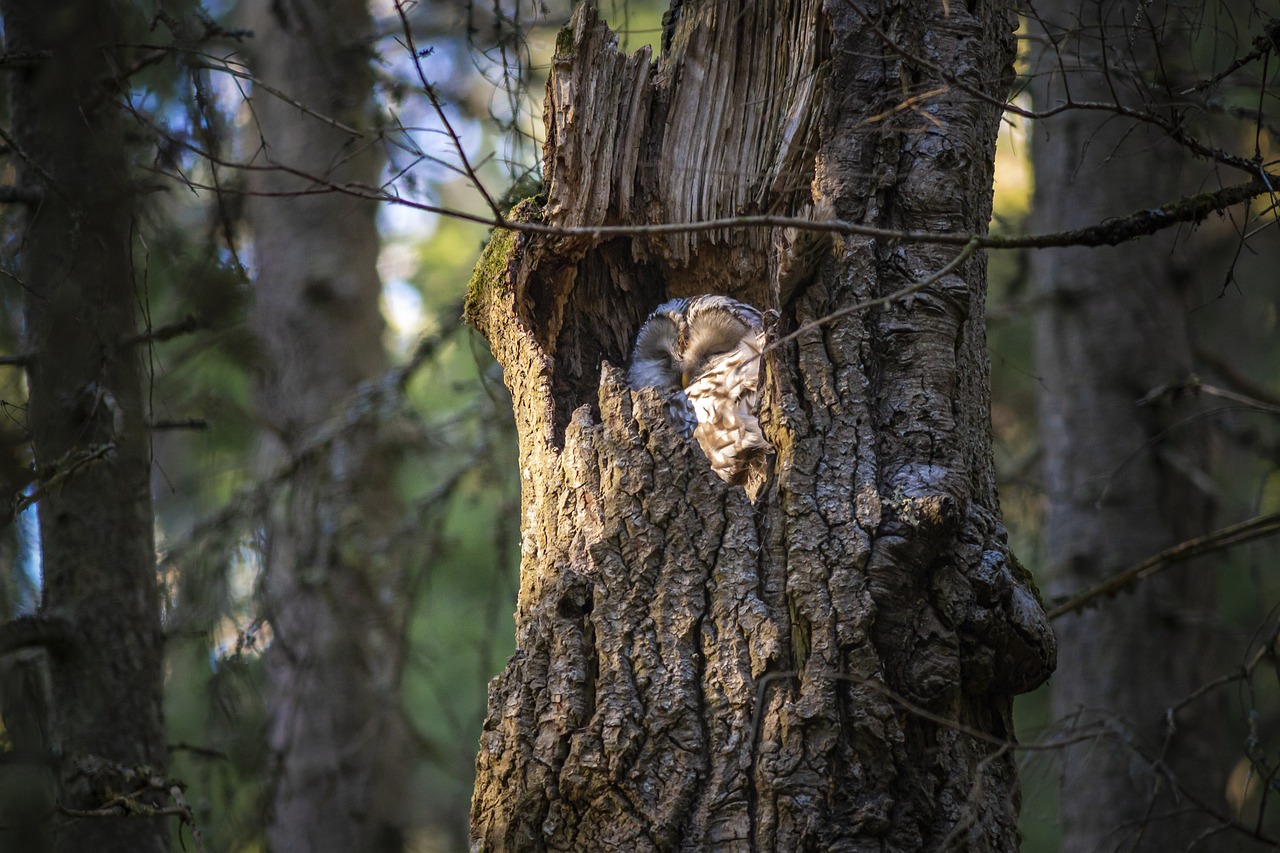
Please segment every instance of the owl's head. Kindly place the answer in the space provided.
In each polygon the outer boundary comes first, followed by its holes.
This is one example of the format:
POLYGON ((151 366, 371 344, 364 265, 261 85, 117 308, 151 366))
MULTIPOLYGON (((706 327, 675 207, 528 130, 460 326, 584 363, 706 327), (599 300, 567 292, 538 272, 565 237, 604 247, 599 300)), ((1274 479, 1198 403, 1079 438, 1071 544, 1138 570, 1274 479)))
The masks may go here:
POLYGON ((628 375, 631 387, 655 387, 669 391, 683 388, 703 374, 712 361, 737 349, 745 339, 753 343, 760 329, 760 313, 750 306, 724 296, 707 295, 698 297, 673 299, 657 307, 648 318, 638 334, 628 375))
POLYGON ((684 315, 685 321, 681 331, 679 352, 679 366, 682 374, 681 387, 686 386, 706 371, 711 362, 734 351, 746 341, 754 349, 761 322, 759 312, 747 305, 723 296, 705 296, 692 299, 684 315))

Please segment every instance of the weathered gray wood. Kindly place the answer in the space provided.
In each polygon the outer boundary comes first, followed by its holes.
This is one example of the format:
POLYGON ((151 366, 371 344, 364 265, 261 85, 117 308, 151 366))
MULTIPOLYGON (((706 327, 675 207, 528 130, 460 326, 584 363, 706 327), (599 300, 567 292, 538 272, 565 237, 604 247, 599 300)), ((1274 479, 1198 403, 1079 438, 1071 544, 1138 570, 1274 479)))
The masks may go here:
MULTIPOLYGON (((870 313, 854 313, 805 333, 767 357, 763 422, 777 453, 772 478, 753 500, 713 476, 699 450, 670 429, 653 391, 629 392, 617 370, 644 315, 665 296, 717 290, 779 311, 782 330, 935 273, 955 256, 944 248, 836 240, 819 272, 778 293, 778 235, 730 228, 722 233, 609 240, 496 234, 473 278, 467 316, 489 339, 515 400, 524 491, 522 565, 515 657, 492 684, 473 804, 472 835, 485 850, 1009 850, 1016 845, 1017 784, 1011 751, 1011 694, 1038 684, 1052 667, 1054 643, 1031 584, 1008 552, 993 486, 982 317, 985 264, 977 257, 909 301, 870 313)), ((547 203, 527 203, 514 215, 554 225, 689 221, 740 212, 832 210, 845 219, 900 228, 981 232, 987 227, 997 109, 953 92, 898 109, 915 76, 847 4, 717 1, 674 9, 661 59, 622 58, 590 5, 583 5, 560 42, 548 91, 547 203)), ((1012 18, 1002 2, 944 11, 922 3, 896 7, 880 26, 999 97, 1012 54, 1012 18)))

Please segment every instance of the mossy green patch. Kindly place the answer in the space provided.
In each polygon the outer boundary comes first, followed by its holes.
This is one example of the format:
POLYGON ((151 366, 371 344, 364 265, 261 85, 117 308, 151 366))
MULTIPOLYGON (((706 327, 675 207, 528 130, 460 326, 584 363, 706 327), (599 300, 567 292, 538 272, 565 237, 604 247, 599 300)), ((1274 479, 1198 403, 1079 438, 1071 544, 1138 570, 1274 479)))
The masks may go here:
MULTIPOLYGON (((482 310, 496 289, 506 287, 506 276, 510 263, 516 252, 520 251, 516 231, 508 228, 500 228, 494 230, 475 267, 469 280, 464 308, 464 320, 483 332, 479 324, 482 310)), ((507 217, 507 221, 515 223, 526 222, 530 223, 541 222, 543 217, 543 200, 538 197, 524 199, 513 207, 507 217)))
POLYGON ((464 320, 477 328, 481 312, 495 290, 506 286, 506 274, 509 259, 515 250, 517 232, 507 229, 495 229, 472 273, 468 285, 464 308, 464 320))
POLYGON ((565 26, 559 30, 556 37, 554 59, 567 59, 571 57, 573 53, 574 43, 574 35, 572 26, 565 26))

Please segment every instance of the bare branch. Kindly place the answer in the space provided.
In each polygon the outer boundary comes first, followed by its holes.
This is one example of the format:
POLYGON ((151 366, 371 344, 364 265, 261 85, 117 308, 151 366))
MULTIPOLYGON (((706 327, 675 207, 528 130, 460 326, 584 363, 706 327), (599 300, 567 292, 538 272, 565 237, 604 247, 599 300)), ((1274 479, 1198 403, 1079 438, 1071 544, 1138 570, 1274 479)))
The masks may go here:
POLYGON ((0 126, 0 139, 49 187, 58 192, 58 188, 51 175, 37 162, 33 159, 28 154, 4 128, 0 126))
POLYGON ((188 315, 180 321, 164 326, 147 330, 127 338, 121 342, 121 346, 126 348, 143 343, 154 343, 163 342, 177 337, 208 328, 207 324, 193 315, 188 315))
POLYGON ((209 422, 201 418, 186 418, 184 419, 167 419, 154 421, 149 424, 149 428, 156 431, 173 430, 205 430, 209 428, 209 422))
POLYGON ((850 0, 846 0, 847 4, 881 40, 894 53, 913 66, 929 70, 954 87, 976 99, 1000 107, 1004 110, 1024 118, 1042 120, 1070 110, 1102 111, 1157 127, 1171 139, 1199 156, 1211 159, 1253 175, 1261 176, 1265 173, 1261 164, 1208 145, 1191 136, 1179 122, 1158 114, 1125 106, 1117 100, 1111 103, 1075 101, 1069 97, 1065 102, 1046 110, 1034 110, 1023 108, 991 95, 962 80, 950 71, 903 47, 873 21, 870 15, 850 0))
POLYGON ((51 465, 36 482, 36 487, 29 492, 22 492, 15 495, 10 499, 8 512, 4 518, 0 520, 0 529, 6 526, 25 510, 36 503, 46 494, 72 478, 81 470, 93 462, 106 456, 117 448, 114 442, 105 443, 86 448, 73 449, 51 465))
POLYGON ((901 300, 926 288, 958 269, 979 248, 978 238, 974 237, 969 241, 958 255, 937 272, 929 277, 913 283, 890 294, 850 305, 817 319, 803 324, 794 331, 768 345, 761 353, 762 355, 794 340, 804 333, 817 328, 843 316, 873 307, 882 306, 901 300))
POLYGON ((1228 76, 1243 67, 1274 52, 1280 43, 1280 19, 1273 18, 1264 26, 1264 32, 1256 37, 1253 42, 1253 50, 1232 62, 1221 71, 1183 90, 1180 94, 1186 95, 1212 88, 1228 76))
POLYGON ((1257 399, 1241 393, 1197 382, 1194 387, 1197 392, 1242 404, 1250 408, 1273 414, 1280 414, 1280 404, 1257 399))
POLYGON ((1204 345, 1195 345, 1194 350, 1195 357, 1202 361, 1213 371, 1219 374, 1225 381, 1253 399, 1271 406, 1280 407, 1280 395, 1261 385, 1245 375, 1233 364, 1204 345))
MULTIPOLYGON (((519 232, 562 237, 585 236, 601 241, 620 236, 661 235, 715 231, 730 228, 792 228, 914 243, 964 246, 975 240, 978 248, 993 250, 1035 248, 1111 246, 1156 233, 1177 225, 1198 223, 1214 213, 1272 192, 1280 182, 1280 175, 1265 172, 1263 178, 1176 200, 1157 208, 1141 210, 1091 226, 1068 231, 1039 234, 1005 236, 948 232, 905 231, 841 221, 767 215, 727 217, 692 222, 637 225, 561 226, 478 215, 455 209, 412 201, 381 189, 353 183, 339 184, 285 165, 259 166, 219 161, 220 165, 246 170, 277 169, 316 182, 316 189, 286 193, 293 196, 335 191, 361 198, 397 204, 428 213, 519 232)), ((215 188, 193 182, 192 188, 211 190, 215 188)))
POLYGON ((495 222, 501 223, 504 218, 503 213, 486 189, 470 163, 460 139, 448 119, 434 87, 428 81, 420 61, 423 54, 417 49, 410 24, 404 6, 404 0, 396 0, 395 7, 401 21, 405 47, 409 50, 420 82, 438 117, 447 131, 464 170, 475 187, 481 194, 495 218, 495 222))
POLYGON ((43 647, 57 654, 69 649, 71 637, 71 626, 64 618, 46 615, 29 615, 16 618, 0 625, 0 656, 26 648, 43 647))
MULTIPOLYGON (((190 828, 198 853, 203 853, 204 848, 202 835, 195 820, 194 813, 182 790, 182 784, 156 776, 146 780, 139 790, 116 796, 95 809, 78 809, 67 807, 60 803, 56 805, 57 812, 63 816, 80 819, 132 817, 152 818, 157 817, 177 817, 182 824, 190 828), (164 790, 167 785, 166 792, 175 804, 171 806, 156 806, 141 797, 154 789, 164 790)), ((130 771, 121 775, 126 779, 139 775, 135 772, 130 771)))
POLYGON ((328 447, 345 432, 368 420, 386 417, 387 411, 401 400, 411 379, 437 352, 442 341, 459 326, 454 326, 435 335, 423 336, 407 363, 389 369, 372 382, 363 383, 334 417, 322 424, 296 448, 292 456, 262 478, 246 486, 224 503, 221 509, 197 522, 181 542, 175 543, 159 560, 160 567, 170 566, 193 545, 216 533, 232 527, 242 517, 257 513, 280 487, 288 481, 303 464, 328 447))
MULTIPOLYGON (((465 211, 408 200, 388 190, 356 183, 336 183, 322 176, 281 164, 263 166, 225 160, 185 139, 174 137, 150 122, 152 129, 176 145, 221 166, 246 171, 281 171, 315 183, 315 189, 287 192, 292 196, 334 191, 362 199, 391 203, 426 212, 498 228, 557 237, 582 236, 601 241, 619 236, 662 235, 715 231, 730 228, 792 228, 914 243, 965 246, 975 240, 978 248, 994 250, 1075 246, 1088 247, 1116 245, 1143 236, 1148 236, 1177 225, 1198 223, 1213 213, 1273 192, 1280 183, 1280 176, 1251 165, 1253 180, 1176 200, 1156 208, 1146 209, 1080 229, 1042 234, 1002 236, 987 234, 905 231, 841 221, 765 215, 726 217, 692 222, 639 225, 561 226, 508 219, 496 210, 493 216, 476 215, 465 211)), ((226 192, 224 188, 183 180, 194 189, 226 192)), ((469 171, 471 165, 464 159, 464 168, 469 171)))
POLYGON ((1274 644, 1275 636, 1272 641, 1261 644, 1249 660, 1239 669, 1220 676, 1205 683, 1168 709, 1166 715, 1172 728, 1172 720, 1180 710, 1217 688, 1238 680, 1251 678, 1255 669, 1264 660, 1274 656, 1274 644))
MULTIPOLYGON (((222 64, 216 64, 212 61, 194 64, 194 68, 221 72, 251 82, 256 90, 259 89, 294 107, 303 113, 356 138, 363 138, 365 134, 333 118, 311 108, 251 74, 231 67, 224 59, 222 64)), ((195 54, 211 61, 219 58, 197 52, 195 54)))
POLYGON ((1141 580, 1187 560, 1240 544, 1280 533, 1280 512, 1256 517, 1180 543, 1118 573, 1089 589, 1073 596, 1049 610, 1047 616, 1051 620, 1080 609, 1102 597, 1116 594, 1141 580))
POLYGON ((16 52, 0 54, 0 70, 11 70, 16 71, 28 69, 48 60, 53 56, 50 51, 38 51, 34 52, 16 52))

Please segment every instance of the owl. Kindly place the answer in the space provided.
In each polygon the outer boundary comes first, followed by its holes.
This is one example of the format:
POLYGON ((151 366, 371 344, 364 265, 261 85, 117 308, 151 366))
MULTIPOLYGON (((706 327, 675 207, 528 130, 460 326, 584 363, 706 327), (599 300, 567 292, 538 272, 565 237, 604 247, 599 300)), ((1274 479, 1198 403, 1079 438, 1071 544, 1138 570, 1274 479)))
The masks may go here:
POLYGON ((696 439, 716 474, 730 484, 741 484, 771 448, 764 437, 755 413, 762 350, 765 344, 761 313, 751 306, 723 296, 707 295, 674 299, 660 305, 648 317, 638 333, 627 378, 632 388, 656 387, 664 394, 672 422, 686 435, 696 439))

